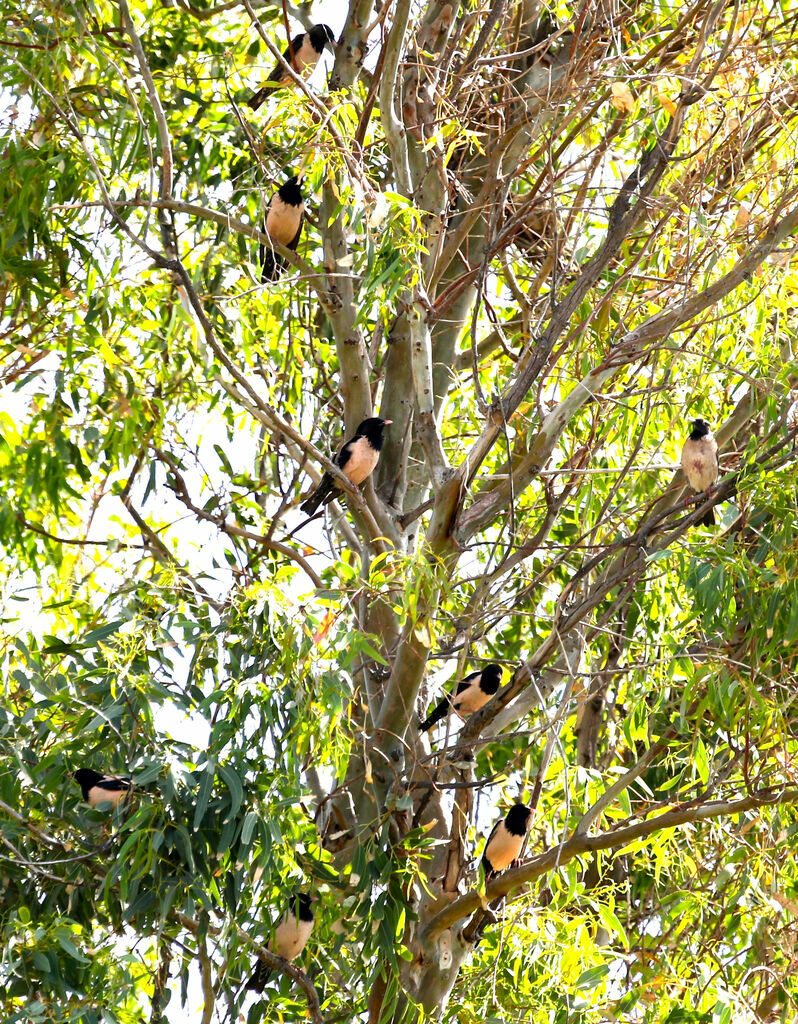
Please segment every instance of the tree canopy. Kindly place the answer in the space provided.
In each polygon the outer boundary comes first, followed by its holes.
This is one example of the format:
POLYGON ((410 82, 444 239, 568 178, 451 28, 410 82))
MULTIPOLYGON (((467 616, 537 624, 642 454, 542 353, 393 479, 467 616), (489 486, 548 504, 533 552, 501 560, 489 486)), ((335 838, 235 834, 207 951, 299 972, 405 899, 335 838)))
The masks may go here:
POLYGON ((7 1022, 182 1022, 195 1004, 203 1021, 289 1021, 718 1024, 795 1020, 798 995, 797 737, 798 515, 796 507, 798 220, 798 5, 792 0, 547 4, 532 0, 352 0, 346 5, 258 0, 123 0, 24 6, 1 0, 0 278, 3 680, 0 714, 0 1009, 7 1022), (417 725, 455 683, 492 662, 504 670, 498 693, 463 722, 451 713, 427 733, 417 725), (486 881, 478 865, 489 830, 518 800, 533 810, 520 862, 486 881), (249 109, 294 34, 329 21, 338 46, 249 109), (376 471, 356 488, 331 460, 365 417, 390 420, 376 471), (267 947, 293 890, 317 895, 313 936, 292 964, 267 947), (264 233, 267 203, 292 174, 300 178, 307 212, 296 252, 264 233), (708 421, 719 444, 719 482, 694 494, 678 465, 694 419, 708 421), (133 791, 114 808, 89 808, 70 773, 83 766, 132 778, 133 791), (340 486, 335 500, 310 519, 298 507, 328 470, 340 486), (275 972, 261 997, 243 987, 258 957, 275 972), (278 281, 261 281, 261 249, 271 246, 286 267, 278 281))

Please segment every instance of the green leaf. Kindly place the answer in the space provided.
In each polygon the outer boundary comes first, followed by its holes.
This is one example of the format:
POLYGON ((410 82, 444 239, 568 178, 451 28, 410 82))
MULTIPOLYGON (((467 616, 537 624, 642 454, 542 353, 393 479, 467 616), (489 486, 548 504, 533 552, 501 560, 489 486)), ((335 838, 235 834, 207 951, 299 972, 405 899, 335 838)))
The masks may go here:
POLYGON ((38 970, 44 973, 50 973, 51 966, 50 963, 49 958, 42 953, 36 952, 33 957, 33 961, 38 970))
POLYGON ((606 977, 610 969, 605 963, 586 970, 579 976, 574 986, 575 991, 593 990, 602 979, 606 977))
POLYGON ((696 736, 694 747, 694 764, 699 777, 703 785, 706 786, 709 780, 709 760, 707 750, 701 738, 696 736))
POLYGON ((239 778, 235 771, 228 765, 220 764, 218 767, 218 772, 230 791, 232 803, 227 820, 235 818, 243 802, 244 796, 244 792, 243 787, 239 778))
POLYGON ((255 828, 259 818, 258 814, 254 811, 249 811, 246 815, 242 827, 240 840, 242 847, 248 847, 251 843, 255 828))
POLYGON ((81 646, 86 648, 94 646, 101 641, 116 633, 120 627, 124 624, 125 620, 120 619, 93 630, 85 636, 82 640, 81 646))
POLYGON ((71 957, 81 963, 86 964, 90 962, 77 948, 69 937, 60 929, 56 934, 57 941, 63 950, 71 957))
POLYGON ((206 813, 214 781, 216 765, 212 759, 209 758, 200 783, 192 826, 194 831, 198 830, 206 813))

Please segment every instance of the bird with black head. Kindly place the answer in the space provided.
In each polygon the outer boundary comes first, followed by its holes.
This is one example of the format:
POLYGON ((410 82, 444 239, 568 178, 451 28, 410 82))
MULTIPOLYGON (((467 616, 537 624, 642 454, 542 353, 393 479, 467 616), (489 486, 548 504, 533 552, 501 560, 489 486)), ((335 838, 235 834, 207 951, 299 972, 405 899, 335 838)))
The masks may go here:
POLYGON ((495 824, 487 840, 483 853, 482 862, 486 883, 508 867, 515 866, 521 852, 526 836, 531 824, 532 810, 524 804, 515 803, 507 815, 495 824))
POLYGON ((91 807, 95 808, 104 805, 115 807, 120 801, 132 788, 131 778, 124 776, 118 776, 104 775, 92 769, 86 768, 81 768, 70 773, 81 787, 83 798, 91 807))
MULTIPOLYGON (((271 197, 263 222, 263 233, 291 251, 295 252, 301 236, 305 210, 301 184, 302 179, 295 175, 289 178, 271 197)), ((262 242, 259 249, 262 283, 269 283, 278 280, 287 263, 285 257, 277 252, 268 242, 262 242)))
POLYGON ((324 24, 313 25, 310 30, 297 34, 283 53, 283 63, 279 62, 270 73, 265 84, 246 101, 251 109, 256 110, 261 106, 271 92, 280 87, 295 85, 284 64, 290 65, 298 75, 310 74, 317 64, 326 46, 334 50, 336 46, 335 36, 330 27, 324 24))
MULTIPOLYGON (((317 899, 304 892, 295 890, 289 899, 285 912, 273 930, 272 936, 267 945, 267 949, 289 961, 294 961, 305 948, 314 926, 314 917, 312 905, 317 899)), ((263 991, 266 983, 273 972, 262 960, 258 959, 246 987, 259 993, 263 991)))
MULTIPOLYGON (((719 477, 718 447, 708 423, 704 420, 699 418, 692 423, 691 432, 683 447, 681 455, 681 466, 690 487, 697 493, 710 492, 719 477)), ((711 506, 699 521, 699 525, 715 525, 714 510, 711 506)))
POLYGON ((419 726, 420 731, 427 731, 447 714, 450 708, 462 719, 483 707, 498 690, 501 684, 502 669, 498 664, 492 663, 468 675, 451 691, 442 698, 430 714, 419 726))
MULTIPOLYGON (((370 416, 359 424, 353 436, 341 448, 333 459, 334 463, 354 485, 358 486, 369 477, 377 465, 382 447, 384 428, 393 421, 370 416)), ((339 489, 332 474, 325 472, 317 488, 300 506, 301 510, 309 515, 313 515, 320 506, 334 499, 339 489)))

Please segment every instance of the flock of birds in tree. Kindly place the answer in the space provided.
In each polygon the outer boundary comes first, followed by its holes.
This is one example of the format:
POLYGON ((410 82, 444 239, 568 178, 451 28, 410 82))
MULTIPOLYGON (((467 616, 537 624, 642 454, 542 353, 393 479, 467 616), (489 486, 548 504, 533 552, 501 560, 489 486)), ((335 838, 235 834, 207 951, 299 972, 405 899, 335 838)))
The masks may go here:
MULTIPOLYGON (((500 688, 502 669, 494 662, 464 678, 438 702, 427 718, 419 723, 420 730, 425 732, 453 712, 463 719, 481 709, 500 688)), ((516 802, 488 835, 481 861, 486 882, 518 862, 531 822, 532 808, 516 802)), ((285 66, 290 64, 298 74, 314 69, 326 45, 335 46, 333 31, 326 25, 316 25, 306 32, 296 35, 265 83, 247 102, 256 111, 275 87, 294 84, 285 66)), ((355 487, 364 482, 376 468, 383 442, 383 431, 392 421, 370 416, 359 424, 352 438, 346 441, 334 457, 334 463, 355 487)), ((302 953, 314 927, 313 903, 317 898, 296 889, 290 896, 284 914, 272 929, 267 949, 291 962, 302 953)), ((681 466, 692 491, 709 496, 719 474, 717 444, 706 421, 697 418, 682 449, 681 466)), ((294 251, 301 235, 304 206, 299 180, 294 175, 271 198, 264 221, 264 233, 294 251)), ((113 809, 133 789, 130 777, 105 775, 86 767, 71 773, 81 787, 83 798, 93 808, 113 809)), ((299 507, 310 516, 339 493, 336 478, 326 471, 317 487, 299 507)), ((277 281, 286 261, 265 243, 260 250, 263 281, 277 281)), ((246 987, 261 993, 272 972, 259 958, 246 987)), ((700 520, 701 525, 715 524, 712 505, 700 520)))

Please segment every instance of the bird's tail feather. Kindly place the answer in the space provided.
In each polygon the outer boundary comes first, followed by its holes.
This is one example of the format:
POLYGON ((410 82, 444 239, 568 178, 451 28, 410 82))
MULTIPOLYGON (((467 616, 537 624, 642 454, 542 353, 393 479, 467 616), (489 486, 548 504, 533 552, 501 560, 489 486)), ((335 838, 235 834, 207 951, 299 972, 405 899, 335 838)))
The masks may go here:
POLYGON ((250 96, 250 97, 246 102, 248 107, 255 111, 262 105, 266 98, 267 94, 267 89, 261 88, 250 96))
POLYGON ((318 487, 300 506, 301 511, 309 515, 313 515, 321 505, 331 498, 333 493, 332 477, 325 473, 318 487))
POLYGON ((428 731, 439 721, 445 716, 448 708, 448 700, 442 700, 425 720, 419 724, 419 731, 428 731))
POLYGON ((262 245, 260 249, 261 264, 262 268, 261 273, 261 282, 266 283, 273 282, 279 279, 285 262, 275 252, 270 246, 262 245))
POLYGON ((266 983, 273 972, 268 968, 264 962, 259 960, 246 985, 247 989, 260 993, 264 990, 266 983))
POLYGON ((711 526, 715 525, 714 507, 710 507, 702 518, 699 522, 700 525, 705 526, 711 526))

